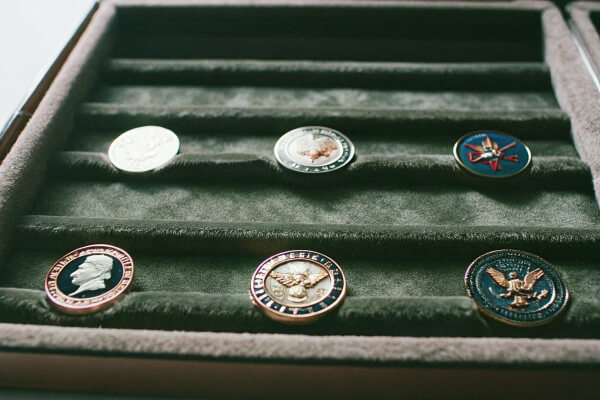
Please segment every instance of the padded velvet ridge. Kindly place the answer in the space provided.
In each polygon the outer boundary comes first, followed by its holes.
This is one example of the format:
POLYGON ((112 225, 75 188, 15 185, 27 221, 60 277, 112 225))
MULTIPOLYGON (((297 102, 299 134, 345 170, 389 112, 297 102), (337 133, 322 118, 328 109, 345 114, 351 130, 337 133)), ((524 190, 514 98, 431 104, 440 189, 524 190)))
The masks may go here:
POLYGON ((457 138, 468 132, 479 129, 492 129, 509 132, 525 140, 529 138, 549 139, 569 137, 570 121, 565 112, 559 109, 508 111, 415 110, 382 109, 378 110, 323 108, 270 108, 174 107, 128 106, 106 103, 83 103, 78 115, 78 129, 84 127, 102 130, 124 130, 143 125, 158 125, 167 126, 171 129, 185 132, 203 130, 224 134, 237 132, 282 134, 298 126, 313 125, 323 125, 333 127, 353 137, 367 135, 371 136, 376 132, 379 137, 396 136, 401 132, 414 135, 450 135, 457 138))
POLYGON ((60 249, 65 252, 72 248, 80 247, 82 243, 94 243, 109 242, 124 248, 138 251, 200 253, 216 254, 236 251, 265 257, 290 248, 314 248, 331 255, 339 253, 351 256, 363 256, 366 250, 371 257, 396 257, 408 255, 437 254, 443 256, 472 254, 468 261, 485 252, 500 248, 526 249, 549 258, 562 256, 593 257, 598 254, 599 230, 594 228, 574 228, 541 226, 537 227, 508 225, 492 226, 396 226, 392 228, 380 225, 350 225, 274 223, 237 223, 194 221, 88 218, 45 216, 27 216, 17 230, 17 240, 23 248, 60 249))
POLYGON ((147 85, 168 83, 183 85, 232 85, 314 87, 350 87, 381 88, 400 87, 406 90, 467 90, 532 91, 551 90, 549 69, 545 64, 532 62, 465 63, 389 63, 333 61, 312 61, 296 60, 284 61, 262 60, 152 59, 112 58, 108 63, 105 73, 105 81, 112 84, 147 85))
POLYGON ((246 295, 222 295, 191 293, 157 292, 132 293, 108 310, 84 316, 70 316, 51 310, 42 291, 1 288, 0 293, 0 309, 2 322, 47 324, 69 326, 101 326, 109 328, 121 328, 247 332, 268 332, 320 334, 401 335, 438 336, 495 336, 588 337, 596 338, 600 322, 597 306, 591 309, 589 305, 578 303, 572 305, 568 317, 541 328, 515 329, 483 319, 472 300, 467 297, 439 297, 381 298, 347 297, 338 310, 310 326, 287 326, 276 323, 263 316, 250 302, 246 295), (591 319, 588 313, 594 309, 591 319))
POLYGON ((575 157, 536 157, 532 167, 517 179, 504 183, 501 187, 471 176, 460 168, 451 155, 407 155, 399 157, 360 156, 348 167, 334 174, 308 177, 290 172, 280 167, 273 157, 239 153, 203 154, 184 153, 177 156, 168 165, 142 176, 134 176, 122 172, 115 168, 104 153, 82 152, 61 152, 53 160, 52 172, 56 177, 85 180, 156 181, 183 181, 196 182, 200 178, 202 182, 243 182, 250 179, 259 181, 270 182, 278 181, 282 185, 297 184, 305 186, 342 184, 370 186, 393 182, 397 184, 414 184, 422 183, 446 185, 453 184, 484 187, 491 191, 526 185, 528 190, 545 188, 552 189, 576 189, 591 190, 591 185, 588 166, 575 157))

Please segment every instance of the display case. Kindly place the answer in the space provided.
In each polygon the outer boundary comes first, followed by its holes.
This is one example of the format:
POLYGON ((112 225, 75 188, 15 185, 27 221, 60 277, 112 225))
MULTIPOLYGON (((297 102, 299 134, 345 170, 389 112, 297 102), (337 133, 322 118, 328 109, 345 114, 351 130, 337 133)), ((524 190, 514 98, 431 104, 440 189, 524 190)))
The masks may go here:
POLYGON ((241 398, 372 397, 425 396, 502 398, 507 390, 496 382, 517 383, 519 396, 594 398, 592 383, 600 374, 600 270, 599 266, 600 214, 594 189, 599 176, 598 93, 559 11, 550 2, 236 1, 103 1, 33 117, 0 167, 0 249, 3 261, 0 282, 0 385, 120 393, 194 395, 241 398), (558 320, 536 328, 515 328, 485 318, 467 295, 463 278, 468 265, 480 254, 505 247, 532 252, 555 264, 571 294, 569 307, 558 320), (312 325, 283 325, 265 318, 248 299, 249 282, 257 265, 272 254, 291 249, 311 249, 328 255, 340 263, 348 282, 348 296, 339 308, 312 325), (54 311, 45 300, 44 279, 51 265, 70 249, 101 242, 126 249, 136 262, 132 292, 106 311, 75 316, 54 311), (354 142, 357 156, 344 170, 305 176, 280 167, 273 154, 273 145, 284 132, 305 125, 321 125, 340 130, 354 142), (452 145, 465 133, 480 129, 502 130, 523 140, 533 152, 532 167, 518 176, 500 181, 468 175, 453 158, 452 145), (112 140, 125 130, 144 125, 160 125, 178 133, 181 152, 169 165, 147 174, 127 174, 116 169, 105 155, 112 140))

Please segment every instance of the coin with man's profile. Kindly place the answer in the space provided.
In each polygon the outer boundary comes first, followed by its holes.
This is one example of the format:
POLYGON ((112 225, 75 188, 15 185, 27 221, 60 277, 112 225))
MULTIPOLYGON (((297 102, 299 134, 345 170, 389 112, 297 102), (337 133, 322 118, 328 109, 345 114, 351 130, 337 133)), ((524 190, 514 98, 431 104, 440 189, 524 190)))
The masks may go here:
POLYGON ((355 150, 351 141, 339 131, 321 126, 307 126, 292 130, 284 134, 277 142, 274 149, 276 159, 284 167, 297 172, 306 173, 319 173, 330 172, 342 168, 352 160, 355 150))
POLYGON ((123 171, 133 173, 138 173, 150 171, 158 168, 166 164, 178 154, 180 143, 176 134, 170 130, 159 126, 143 126, 126 131, 116 138, 111 144, 108 151, 108 156, 112 164, 117 168, 123 171))
POLYGON ((102 244, 95 244, 75 249, 62 257, 50 268, 45 281, 45 289, 48 299, 52 306, 63 312, 70 314, 86 314, 95 312, 109 307, 121 298, 128 291, 133 279, 134 265, 131 256, 123 250, 114 246, 102 244))
POLYGON ((309 250, 291 250, 271 256, 260 264, 252 277, 250 292, 252 302, 268 317, 277 321, 285 323, 307 323, 312 322, 341 304, 346 294, 346 280, 341 268, 334 260, 324 254, 309 250))

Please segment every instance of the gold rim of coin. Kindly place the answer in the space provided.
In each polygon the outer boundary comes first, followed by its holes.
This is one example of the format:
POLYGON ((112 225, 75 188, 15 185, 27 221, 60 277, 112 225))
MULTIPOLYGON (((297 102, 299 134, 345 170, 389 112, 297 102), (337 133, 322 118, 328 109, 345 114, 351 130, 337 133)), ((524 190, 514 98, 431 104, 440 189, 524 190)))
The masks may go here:
POLYGON ((73 250, 62 257, 50 268, 45 280, 45 290, 50 304, 57 309, 68 314, 90 314, 109 307, 124 296, 133 281, 134 264, 130 255, 122 249, 115 246, 104 244, 93 244, 73 250), (121 273, 117 280, 112 275, 115 269, 115 261, 120 265, 121 273), (108 285, 113 287, 106 289, 107 281, 109 281, 108 285), (68 278, 64 275, 68 273, 68 278))
POLYGON ((472 175, 480 177, 500 180, 514 177, 524 172, 531 166, 532 160, 532 154, 530 148, 520 139, 514 136, 498 130, 488 129, 482 129, 469 132, 461 136, 455 143, 453 147, 453 156, 461 168, 472 175), (460 150, 460 146, 468 137, 485 133, 491 133, 509 138, 521 145, 524 149, 527 156, 527 163, 517 171, 511 174, 505 175, 499 175, 497 176, 490 173, 482 173, 475 170, 464 162, 459 154, 460 150))
POLYGON ((252 277, 250 291, 251 300, 266 316, 279 322, 291 324, 304 324, 314 322, 325 314, 337 308, 345 298, 346 292, 346 281, 344 273, 338 263, 328 256, 312 250, 290 250, 273 255, 262 262, 255 271, 252 277), (275 271, 281 267, 293 263, 289 271, 275 271))
POLYGON ((163 127, 150 125, 138 127, 124 132, 114 139, 108 150, 108 157, 112 164, 119 170, 129 173, 143 173, 155 170, 168 164, 179 152, 180 144, 178 136, 172 131, 163 127))

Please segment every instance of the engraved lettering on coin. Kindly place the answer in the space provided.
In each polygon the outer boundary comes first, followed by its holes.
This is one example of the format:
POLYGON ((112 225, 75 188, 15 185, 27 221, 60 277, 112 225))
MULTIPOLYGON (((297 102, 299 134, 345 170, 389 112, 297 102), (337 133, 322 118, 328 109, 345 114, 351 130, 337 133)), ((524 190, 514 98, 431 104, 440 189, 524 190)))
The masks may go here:
POLYGON ((111 257, 104 255, 92 255, 85 258, 84 262, 74 272, 70 274, 72 284, 80 287, 68 295, 73 296, 81 292, 106 288, 105 281, 111 279, 111 271, 113 267, 113 260, 111 257))
POLYGON ((275 145, 274 151, 277 161, 284 167, 297 172, 306 173, 321 173, 333 171, 341 168, 348 164, 354 157, 354 146, 348 138, 340 132, 330 128, 319 126, 308 126, 295 129, 282 135, 275 145))
POLYGON ((490 252, 478 257, 468 268, 465 274, 465 282, 468 294, 477 304, 482 312, 492 318, 511 325, 520 326, 536 326, 549 322, 560 314, 564 310, 569 298, 569 294, 560 275, 548 262, 533 254, 517 250, 504 249, 490 252))
POLYGON ((115 139, 111 145, 108 152, 109 158, 115 167, 128 172, 146 172, 160 167, 166 164, 176 155, 179 150, 179 139, 172 131, 158 126, 143 126, 125 132, 115 139))
POLYGON ((111 245, 98 244, 86 246, 72 251, 59 259, 51 268, 46 277, 45 288, 48 299, 52 305, 61 311, 71 314, 82 314, 91 313, 108 307, 123 296, 130 286, 133 279, 134 266, 131 257, 123 250, 111 245))
POLYGON ((283 295, 281 303, 292 307, 303 306, 319 301, 323 297, 321 290, 328 292, 332 285, 328 272, 323 268, 316 264, 304 261, 292 261, 278 266, 270 272, 266 281, 266 291, 277 297, 273 286, 276 282, 284 286, 283 295))
POLYGON ((339 306, 345 297, 346 291, 346 282, 343 271, 336 262, 324 254, 309 250, 289 250, 272 256, 262 262, 252 276, 250 287, 250 297, 254 305, 268 317, 279 322, 303 324, 312 322, 339 306))

